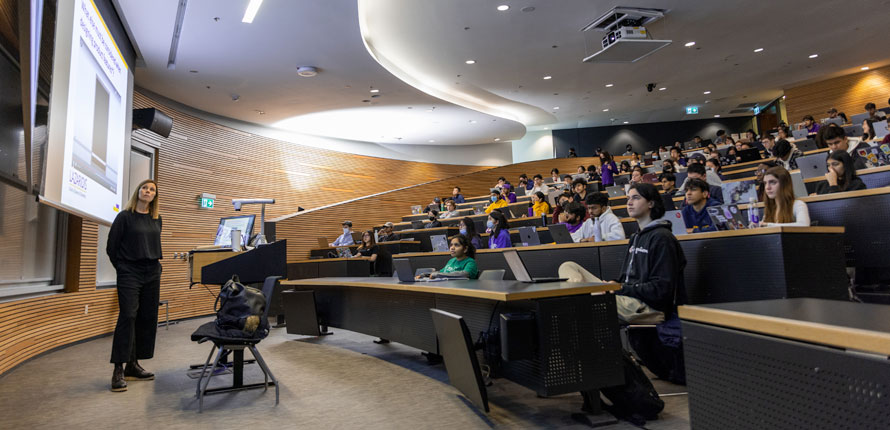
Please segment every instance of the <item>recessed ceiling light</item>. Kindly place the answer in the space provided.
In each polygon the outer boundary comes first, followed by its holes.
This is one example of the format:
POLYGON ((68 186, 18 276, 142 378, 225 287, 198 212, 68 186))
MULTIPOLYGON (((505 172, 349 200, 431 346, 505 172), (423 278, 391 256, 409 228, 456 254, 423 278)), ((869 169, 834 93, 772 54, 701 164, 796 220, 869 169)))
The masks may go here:
POLYGON ((252 23, 263 1, 264 0, 250 0, 250 1, 245 11, 242 21, 244 23, 252 23))
POLYGON ((667 89, 666 87, 662 87, 658 89, 659 91, 663 91, 667 89))
POLYGON ((380 90, 378 89, 372 89, 371 88, 370 93, 379 93, 380 90))
POLYGON ((711 94, 711 91, 705 91, 702 93, 706 95, 711 94))
POLYGON ((813 59, 818 57, 818 54, 813 54, 808 57, 811 59, 813 59))
POLYGON ((436 141, 431 139, 427 141, 430 143, 434 143, 436 141))
POLYGON ((758 48, 753 51, 756 53, 758 53, 764 51, 764 48, 758 48))
POLYGON ((607 112, 610 110, 607 108, 602 110, 603 112, 607 112))
POLYGON ((561 108, 558 106, 553 107, 554 110, 557 110, 561 108))
POLYGON ((196 70, 191 70, 188 72, 196 74, 199 72, 196 70))
POLYGON ((695 45, 697 43, 693 41, 690 42, 688 42, 683 46, 687 47, 691 47, 695 45))
POLYGON ((713 116, 716 118, 719 118, 720 116, 721 115, 717 114, 713 116))
POLYGON ((429 109, 427 110, 425 111, 427 112, 433 112, 433 109, 429 109))
POLYGON ((543 130, 549 130, 549 128, 548 127, 544 127, 543 130))
POLYGON ((495 142, 502 140, 499 138, 495 138, 494 141, 497 141, 495 142))
POLYGON ((498 7, 497 5, 497 10, 500 11, 506 11, 510 8, 509 7, 508 5, 499 5, 498 7))
POLYGON ((474 124, 478 122, 475 120, 469 120, 469 123, 474 124))
POLYGON ((548 80, 552 79, 552 76, 548 75, 547 75, 543 77, 544 80, 548 80))
POLYGON ((474 60, 466 60, 465 63, 469 65, 475 64, 477 62, 474 60))
POLYGON ((869 70, 869 67, 867 66, 865 66, 860 69, 864 71, 866 70, 869 70))
POLYGON ((609 83, 611 84, 606 84, 605 87, 609 88, 614 86, 614 84, 609 83))
POLYGON ((626 121, 623 121, 623 124, 627 124, 630 122, 626 121))

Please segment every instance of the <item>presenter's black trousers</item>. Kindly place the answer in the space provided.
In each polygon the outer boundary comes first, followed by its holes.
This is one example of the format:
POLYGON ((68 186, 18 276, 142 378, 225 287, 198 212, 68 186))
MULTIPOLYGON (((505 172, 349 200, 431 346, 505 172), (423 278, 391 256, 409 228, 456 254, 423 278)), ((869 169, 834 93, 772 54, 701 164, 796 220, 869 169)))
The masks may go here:
POLYGON ((114 334, 111 358, 111 363, 124 363, 140 359, 149 359, 153 357, 157 327, 160 279, 162 270, 161 265, 157 260, 150 260, 137 262, 119 262, 117 266, 117 287, 119 306, 119 315, 114 334))

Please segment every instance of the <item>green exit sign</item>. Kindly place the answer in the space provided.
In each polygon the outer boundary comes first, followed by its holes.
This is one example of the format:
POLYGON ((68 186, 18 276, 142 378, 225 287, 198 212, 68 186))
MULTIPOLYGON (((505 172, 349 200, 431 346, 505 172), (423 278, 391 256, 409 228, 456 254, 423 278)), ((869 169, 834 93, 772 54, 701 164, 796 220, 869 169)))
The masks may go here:
POLYGON ((201 208, 213 208, 214 206, 214 199, 208 198, 201 198, 201 208))
POLYGON ((686 107, 686 114, 698 114, 699 112, 699 108, 696 106, 692 106, 690 107, 686 107))

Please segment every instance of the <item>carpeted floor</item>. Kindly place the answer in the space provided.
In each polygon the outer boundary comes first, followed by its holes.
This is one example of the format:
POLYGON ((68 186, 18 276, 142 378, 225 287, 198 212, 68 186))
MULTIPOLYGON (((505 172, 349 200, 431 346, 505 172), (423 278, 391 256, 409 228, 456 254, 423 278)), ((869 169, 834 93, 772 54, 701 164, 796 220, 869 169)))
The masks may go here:
MULTIPOLYGON (((154 382, 131 382, 125 394, 108 391, 112 367, 108 362, 111 340, 110 336, 59 350, 27 362, 0 378, 0 428, 170 428, 177 429, 216 428, 253 430, 267 428, 524 428, 589 427, 571 416, 579 412, 581 397, 577 394, 539 399, 532 391, 504 379, 496 379, 488 389, 491 412, 485 415, 463 399, 459 392, 448 384, 444 365, 429 366, 419 351, 399 344, 375 345, 370 337, 334 328, 334 336, 312 338, 287 335, 283 329, 275 329, 258 347, 281 384, 281 405, 274 407, 274 389, 214 395, 205 398, 204 413, 197 414, 197 400, 194 395, 196 380, 187 376, 187 364, 202 362, 210 351, 210 345, 189 342, 189 334, 206 319, 186 321, 159 331, 155 358, 141 364, 158 375, 154 382)), ((666 407, 660 418, 645 425, 650 429, 689 429, 686 395, 664 396, 666 407)), ((685 388, 655 380, 656 387, 661 394, 684 392, 685 388)), ((263 380, 257 365, 248 365, 245 372, 245 383, 263 380)), ((210 387, 231 384, 231 376, 214 377, 210 387)), ((602 427, 610 429, 636 428, 625 422, 602 427)))

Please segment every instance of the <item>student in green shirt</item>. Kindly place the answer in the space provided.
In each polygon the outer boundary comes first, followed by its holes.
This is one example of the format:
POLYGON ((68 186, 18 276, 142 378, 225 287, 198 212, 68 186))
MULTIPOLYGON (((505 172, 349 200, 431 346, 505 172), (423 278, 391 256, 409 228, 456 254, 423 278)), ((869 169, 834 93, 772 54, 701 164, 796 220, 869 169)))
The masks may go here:
POLYGON ((479 274, 474 258, 476 249, 470 243, 466 236, 462 235, 458 235, 451 238, 450 245, 450 252, 453 258, 450 259, 444 268, 439 271, 421 275, 433 278, 462 278, 477 279, 479 274))

